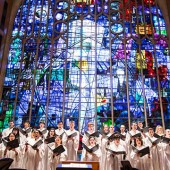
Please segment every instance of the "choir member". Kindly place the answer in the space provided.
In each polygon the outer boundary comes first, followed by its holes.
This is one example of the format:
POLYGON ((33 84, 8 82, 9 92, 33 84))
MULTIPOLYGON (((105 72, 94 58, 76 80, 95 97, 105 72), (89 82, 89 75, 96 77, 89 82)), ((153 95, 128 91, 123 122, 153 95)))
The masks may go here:
POLYGON ((8 136, 12 131, 15 125, 13 120, 10 120, 9 125, 9 127, 3 130, 2 133, 2 137, 4 138, 8 136))
POLYGON ((164 136, 164 131, 162 126, 158 125, 156 128, 155 133, 159 135, 160 136, 164 136))
POLYGON ((31 136, 32 128, 30 126, 30 122, 28 120, 24 122, 24 126, 23 129, 19 128, 20 132, 20 135, 22 139, 21 140, 26 142, 28 137, 29 139, 31 136))
POLYGON ((145 144, 150 147, 150 153, 152 160, 151 158, 152 165, 154 170, 161 170, 161 161, 160 156, 158 150, 159 145, 158 147, 158 145, 160 141, 158 138, 154 137, 154 132, 153 128, 149 128, 148 130, 148 134, 146 138, 145 139, 145 144))
MULTIPOLYGON (((10 147, 7 145, 4 150, 4 157, 8 158, 12 158, 13 160, 12 164, 11 164, 10 168, 19 168, 20 166, 19 162, 20 158, 20 149, 18 144, 18 147, 14 148, 11 147, 13 146, 10 147)), ((8 141, 14 141, 16 139, 15 134, 11 132, 8 137, 8 141)))
POLYGON ((38 129, 42 134, 44 139, 45 138, 47 137, 48 131, 45 127, 45 123, 42 119, 39 123, 39 129, 38 129))
MULTIPOLYGON (((48 153, 49 151, 49 150, 48 144, 55 142, 56 132, 55 134, 55 129, 53 128, 51 128, 48 132, 46 139, 44 141, 44 147, 45 153, 48 153)), ((48 169, 48 167, 50 167, 49 159, 48 158, 48 154, 45 154, 46 155, 42 158, 45 160, 44 165, 44 170, 48 169)))
POLYGON ((121 125, 120 128, 120 134, 124 135, 125 137, 126 135, 126 131, 125 133, 126 128, 125 130, 125 125, 121 125))
POLYGON ((117 134, 115 134, 113 140, 113 142, 112 140, 106 149, 107 151, 107 157, 106 170, 116 170, 120 169, 121 165, 121 162, 124 158, 126 154, 125 148, 120 144, 120 136, 117 134))
POLYGON ((114 127, 115 126, 111 125, 109 127, 109 132, 108 136, 111 136, 114 132, 114 127))
POLYGON ((67 140, 66 143, 67 152, 68 156, 68 160, 78 161, 77 160, 77 153, 79 145, 79 132, 76 130, 75 130, 74 126, 75 128, 75 122, 71 120, 69 123, 69 125, 70 129, 66 131, 67 140))
POLYGON ((144 125, 143 126, 143 121, 142 120, 138 120, 137 124, 139 132, 140 131, 142 130, 144 125))
POLYGON ((46 139, 54 137, 56 137, 55 129, 53 128, 51 128, 48 132, 46 139))
POLYGON ((101 150, 99 146, 96 141, 95 137, 94 136, 90 136, 88 141, 88 145, 87 146, 85 144, 82 152, 82 161, 96 161, 100 162, 101 154, 101 150), (86 146, 86 148, 84 147, 86 146))
MULTIPOLYGON (((82 139, 82 143, 86 144, 87 146, 88 144, 89 136, 91 135, 95 136, 93 135, 95 132, 94 125, 94 123, 93 122, 89 122, 88 125, 88 131, 85 132, 82 139)), ((95 133, 96 136, 95 135, 98 144, 101 145, 101 135, 96 135, 95 133)))
MULTIPOLYGON (((106 149, 105 149, 108 144, 108 137, 110 136, 108 136, 110 132, 109 129, 113 129, 113 126, 109 128, 107 124, 104 124, 103 129, 104 130, 100 133, 102 134, 101 141, 101 150, 102 154, 100 164, 100 169, 104 169, 106 162, 106 149)), ((112 132, 110 135, 113 134, 112 132)))
POLYGON ((138 129, 137 131, 137 123, 136 122, 132 122, 131 126, 131 130, 126 134, 126 140, 125 138, 126 144, 127 158, 130 162, 131 160, 130 154, 132 149, 131 147, 131 144, 134 145, 134 141, 136 137, 139 135, 140 137, 141 133, 138 129), (135 136, 136 134, 137 136, 135 136))
POLYGON ((25 165, 24 169, 25 168, 28 170, 42 170, 43 168, 42 157, 43 159, 44 153, 44 146, 41 141, 42 141, 41 134, 38 130, 34 129, 32 138, 29 138, 25 147, 25 151, 24 156, 26 159, 25 165), (40 144, 37 143, 41 142, 40 143, 40 144), (35 146, 36 145, 38 146, 35 146))
POLYGON ((63 122, 61 121, 59 121, 57 125, 58 128, 55 130, 55 132, 57 136, 61 136, 62 140, 62 144, 65 145, 66 143, 67 138, 65 133, 65 129, 63 127, 63 122))
MULTIPOLYGON (((150 154, 147 154, 141 157, 141 154, 137 153, 132 149, 130 156, 131 156, 131 162, 133 167, 138 169, 139 170, 153 170, 153 167, 152 166, 150 154)), ((145 145, 144 147, 142 137, 137 137, 135 140, 134 147, 135 145, 136 149, 141 150, 145 148, 145 145)))
MULTIPOLYGON (((160 170, 165 170, 169 169, 170 165, 170 130, 168 129, 166 129, 165 133, 165 137, 162 137, 161 135, 162 140, 160 144, 159 145, 160 149, 159 147, 159 154, 161 158, 161 166, 160 170)), ((160 134, 162 134, 161 132, 160 134)))
POLYGON ((57 165, 63 161, 66 161, 67 159, 67 151, 66 147, 63 146, 65 150, 65 151, 61 153, 53 152, 53 150, 54 150, 61 145, 62 145, 62 140, 61 136, 56 136, 55 141, 54 143, 49 144, 50 149, 48 153, 48 156, 50 164, 50 170, 56 170, 57 165))

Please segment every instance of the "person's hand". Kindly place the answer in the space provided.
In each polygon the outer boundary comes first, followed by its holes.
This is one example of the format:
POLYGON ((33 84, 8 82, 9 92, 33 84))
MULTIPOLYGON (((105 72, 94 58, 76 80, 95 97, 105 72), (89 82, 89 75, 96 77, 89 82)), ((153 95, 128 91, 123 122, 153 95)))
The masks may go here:
POLYGON ((141 153, 137 153, 137 157, 141 157, 141 153))

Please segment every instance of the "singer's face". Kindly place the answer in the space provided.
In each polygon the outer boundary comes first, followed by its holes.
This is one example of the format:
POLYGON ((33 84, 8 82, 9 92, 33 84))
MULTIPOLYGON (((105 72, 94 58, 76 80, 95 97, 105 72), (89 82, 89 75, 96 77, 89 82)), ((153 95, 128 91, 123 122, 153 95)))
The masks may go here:
POLYGON ((142 144, 140 140, 138 139, 136 139, 136 144, 137 146, 141 146, 142 144))
POLYGON ((117 138, 113 140, 115 141, 114 142, 116 146, 120 144, 120 140, 121 139, 117 138))
POLYGON ((75 124, 73 123, 75 122, 70 122, 69 127, 70 125, 70 129, 74 129, 75 124))
POLYGON ((15 139, 15 135, 14 134, 10 134, 9 139, 9 141, 11 141, 15 139))
POLYGON ((132 125, 132 130, 137 130, 137 125, 138 124, 134 123, 132 125))
POLYGON ((55 139, 55 143, 58 145, 62 144, 61 143, 61 141, 60 137, 56 137, 55 139))
POLYGON ((54 130, 50 130, 50 136, 54 136, 55 132, 54 130))
POLYGON ((10 121, 12 122, 9 122, 9 126, 10 128, 14 127, 14 122, 10 121))
POLYGON ((89 128, 88 126, 89 131, 93 131, 94 129, 94 125, 89 125, 89 128))
POLYGON ((58 124, 58 129, 62 129, 63 127, 63 123, 61 122, 59 123, 58 124))
POLYGON ((25 124, 24 122, 24 127, 27 128, 31 125, 30 124, 26 122, 25 124))
POLYGON ((148 132, 151 137, 153 137, 154 133, 154 131, 153 130, 149 130, 149 132, 148 132))
POLYGON ((41 128, 41 129, 45 127, 45 124, 44 123, 40 123, 39 127, 41 128))
POLYGON ((170 130, 166 130, 166 137, 170 138, 170 130))
POLYGON ((104 131, 107 132, 108 132, 109 129, 107 125, 104 125, 104 131))
POLYGON ((89 142, 90 144, 91 145, 95 145, 96 142, 94 138, 90 138, 89 142))

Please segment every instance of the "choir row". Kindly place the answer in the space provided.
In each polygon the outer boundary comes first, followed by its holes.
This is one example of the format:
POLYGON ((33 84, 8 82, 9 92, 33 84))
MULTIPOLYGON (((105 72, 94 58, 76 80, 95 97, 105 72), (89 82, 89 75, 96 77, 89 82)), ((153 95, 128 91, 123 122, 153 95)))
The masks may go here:
MULTIPOLYGON (((142 170, 168 170, 170 166, 170 130, 166 129, 165 135, 161 126, 157 126, 155 133, 153 128, 143 128, 143 125, 140 121, 138 124, 133 122, 130 131, 126 133, 124 124, 120 126, 120 132, 114 132, 114 127, 110 126, 104 125, 102 130, 99 132, 94 130, 94 124, 90 121, 88 124, 88 131, 84 133, 82 140, 82 145, 83 147, 81 157, 81 161, 98 161, 100 165, 100 170, 118 170, 121 166, 121 161, 125 159, 130 161, 132 167, 142 170)), ((0 145, 0 158, 8 157, 14 159, 11 168, 24 168, 28 170, 55 170, 58 164, 64 161, 78 161, 77 152, 80 147, 80 136, 79 132, 75 128, 74 120, 69 122, 69 130, 64 130, 62 122, 58 122, 57 129, 52 128, 48 131, 45 127, 44 122, 40 122, 39 129, 31 129, 28 120, 24 124, 24 128, 14 127, 14 123, 12 120, 9 124, 9 128, 3 130, 0 145)))

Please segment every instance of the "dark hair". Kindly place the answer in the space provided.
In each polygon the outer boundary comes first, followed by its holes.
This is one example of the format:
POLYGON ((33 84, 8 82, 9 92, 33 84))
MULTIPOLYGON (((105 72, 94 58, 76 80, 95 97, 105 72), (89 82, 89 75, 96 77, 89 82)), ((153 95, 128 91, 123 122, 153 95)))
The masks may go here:
POLYGON ((57 123, 57 124, 62 123, 63 125, 63 121, 61 120, 60 119, 57 123))
POLYGON ((56 137, 57 136, 55 130, 55 128, 51 128, 48 132, 48 133, 46 138, 50 138, 50 131, 53 130, 54 130, 54 137, 56 137))
POLYGON ((30 122, 31 121, 27 120, 25 122, 24 120, 24 125, 26 123, 30 124, 30 122))
POLYGON ((15 136, 17 137, 15 138, 19 138, 19 128, 15 127, 14 127, 12 131, 12 134, 14 130, 15 131, 16 129, 17 132, 15 136))
POLYGON ((12 132, 8 135, 8 139, 7 139, 9 142, 9 138, 12 133, 15 137, 16 140, 16 135, 12 132))
POLYGON ((115 140, 116 139, 120 139, 120 135, 119 134, 115 134, 113 138, 115 140))

